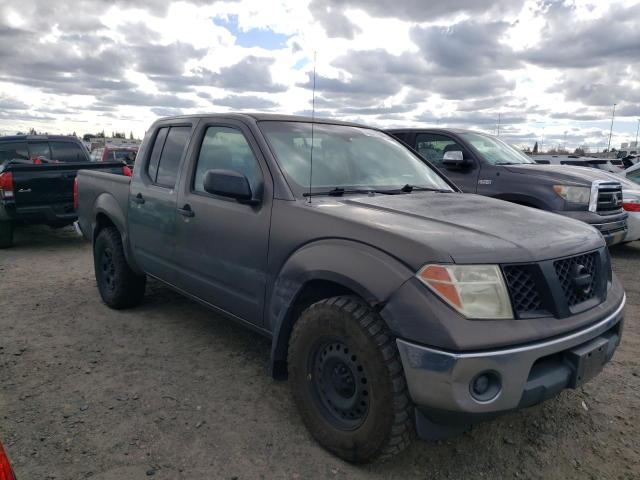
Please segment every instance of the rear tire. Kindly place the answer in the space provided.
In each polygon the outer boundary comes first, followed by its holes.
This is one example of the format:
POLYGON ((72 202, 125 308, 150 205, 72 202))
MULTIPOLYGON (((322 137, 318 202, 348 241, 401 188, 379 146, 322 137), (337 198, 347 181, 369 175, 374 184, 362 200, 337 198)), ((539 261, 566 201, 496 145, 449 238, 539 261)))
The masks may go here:
POLYGON ((382 318, 358 297, 342 296, 323 300, 312 305, 303 312, 294 327, 290 341, 288 358, 292 394, 304 422, 313 437, 326 449, 345 460, 358 463, 379 459, 384 460, 400 452, 410 444, 414 436, 413 406, 409 397, 402 367, 395 342, 382 318))
POLYGON ((10 248, 13 244, 13 224, 8 221, 0 221, 0 248, 10 248))
POLYGON ((105 304, 114 309, 124 309, 139 305, 144 295, 146 284, 146 276, 137 274, 129 267, 124 253, 121 236, 115 227, 105 227, 97 236, 94 246, 94 262, 95 274, 100 294, 105 304))

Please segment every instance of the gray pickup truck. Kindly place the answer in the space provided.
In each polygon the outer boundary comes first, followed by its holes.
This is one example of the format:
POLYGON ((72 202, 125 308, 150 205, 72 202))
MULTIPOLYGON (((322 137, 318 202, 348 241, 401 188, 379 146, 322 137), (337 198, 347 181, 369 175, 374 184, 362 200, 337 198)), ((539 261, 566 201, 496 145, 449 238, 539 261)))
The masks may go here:
POLYGON ((530 158, 492 135, 461 129, 440 129, 395 129, 388 132, 412 147, 466 193, 474 193, 552 212, 586 222, 600 231, 609 246, 623 241, 627 233, 627 215, 622 206, 622 186, 605 173, 595 168, 588 170, 566 166, 543 165, 539 157, 530 158))
POLYGON ((385 132, 352 124, 273 115, 221 114, 160 119, 150 128, 141 147, 132 178, 99 172, 81 171, 78 176, 79 228, 93 244, 97 285, 103 301, 112 308, 130 308, 142 300, 147 275, 156 278, 184 294, 272 339, 270 370, 275 379, 288 378, 303 421, 321 445, 348 461, 359 462, 393 455, 406 447, 413 437, 436 438, 493 415, 539 403, 566 388, 577 388, 599 373, 620 342, 626 293, 612 272, 605 241, 597 231, 580 221, 486 197, 463 193, 416 154, 385 132))

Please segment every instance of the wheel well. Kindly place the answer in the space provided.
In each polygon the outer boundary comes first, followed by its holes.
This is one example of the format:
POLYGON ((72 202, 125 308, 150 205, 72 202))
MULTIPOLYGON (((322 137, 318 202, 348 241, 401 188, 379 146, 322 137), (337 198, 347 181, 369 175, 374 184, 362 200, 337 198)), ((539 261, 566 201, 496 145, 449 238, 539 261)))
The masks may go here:
POLYGON ((275 379, 282 380, 286 379, 288 375, 288 346, 293 327, 299 316, 303 311, 311 305, 323 299, 336 296, 351 295, 358 296, 354 291, 338 283, 325 280, 311 280, 302 287, 289 307, 278 333, 277 337, 273 340, 277 342, 273 351, 272 368, 272 375, 275 379))
POLYGON ((96 220, 96 224, 93 236, 94 242, 101 230, 105 229, 104 228, 112 226, 117 229, 117 228, 113 222, 106 214, 102 213, 98 213, 96 220))

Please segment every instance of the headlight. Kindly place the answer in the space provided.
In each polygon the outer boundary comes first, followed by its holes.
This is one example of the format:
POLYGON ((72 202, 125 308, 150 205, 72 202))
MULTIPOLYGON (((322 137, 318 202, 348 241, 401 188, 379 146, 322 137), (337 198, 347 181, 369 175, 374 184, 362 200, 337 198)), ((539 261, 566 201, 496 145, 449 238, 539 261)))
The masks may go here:
POLYGON ((513 319, 513 314, 509 297, 500 268, 496 265, 426 265, 417 273, 417 277, 435 293, 447 303, 467 318, 478 319, 513 319))
POLYGON ((589 204, 590 198, 591 189, 588 187, 584 187, 561 185, 554 185, 553 189, 558 195, 566 201, 572 203, 589 204))

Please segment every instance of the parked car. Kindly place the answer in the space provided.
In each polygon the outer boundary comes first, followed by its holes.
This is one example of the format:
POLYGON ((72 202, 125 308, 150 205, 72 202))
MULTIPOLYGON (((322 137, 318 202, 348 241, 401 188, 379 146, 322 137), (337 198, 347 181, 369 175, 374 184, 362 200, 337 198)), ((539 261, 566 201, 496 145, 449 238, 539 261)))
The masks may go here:
POLYGON ((611 159, 572 155, 536 155, 531 157, 536 163, 543 164, 576 166, 593 168, 614 173, 619 173, 625 169, 623 159, 611 159))
POLYGON ((73 203, 73 184, 78 169, 86 169, 106 171, 123 174, 131 173, 122 161, 99 164, 90 162, 88 152, 76 137, 54 136, 24 136, 0 136, 0 249, 12 246, 14 226, 21 224, 45 224, 55 228, 72 224, 77 218, 73 203))
POLYGON ((294 399, 306 426, 323 447, 349 461, 359 462, 393 455, 409 445, 415 430, 422 438, 433 438, 479 419, 539 403, 566 388, 577 388, 597 374, 612 357, 621 337, 625 294, 612 269, 603 236, 583 222, 483 196, 462 194, 450 181, 412 151, 382 131, 347 123, 263 114, 221 114, 165 118, 153 124, 144 139, 132 178, 85 170, 78 174, 79 228, 92 241, 97 289, 107 306, 117 309, 133 307, 143 298, 147 276, 157 278, 178 291, 272 339, 270 370, 274 378, 289 378, 294 399))
POLYGON ((627 231, 626 220, 627 216, 622 207, 622 189, 618 182, 605 175, 599 177, 596 170, 586 173, 580 169, 537 164, 524 154, 491 135, 460 129, 393 129, 390 133, 414 149, 449 178, 466 193, 476 193, 551 212, 583 221, 598 229, 610 246, 624 240, 627 231))
POLYGON ((1 443, 0 444, 0 480, 17 480, 9 462, 9 460, 5 452, 1 443))
POLYGON ((622 187, 623 199, 622 205, 628 216, 628 232, 624 240, 625 243, 638 240, 640 239, 640 166, 632 172, 630 176, 622 177, 613 174, 609 174, 612 178, 620 182, 622 187))
POLYGON ((104 162, 119 161, 124 162, 130 167, 134 165, 136 156, 138 151, 138 147, 107 146, 94 149, 91 153, 91 160, 104 162))
POLYGON ((636 163, 623 171, 621 175, 625 177, 629 180, 635 183, 640 185, 640 163, 636 163))

